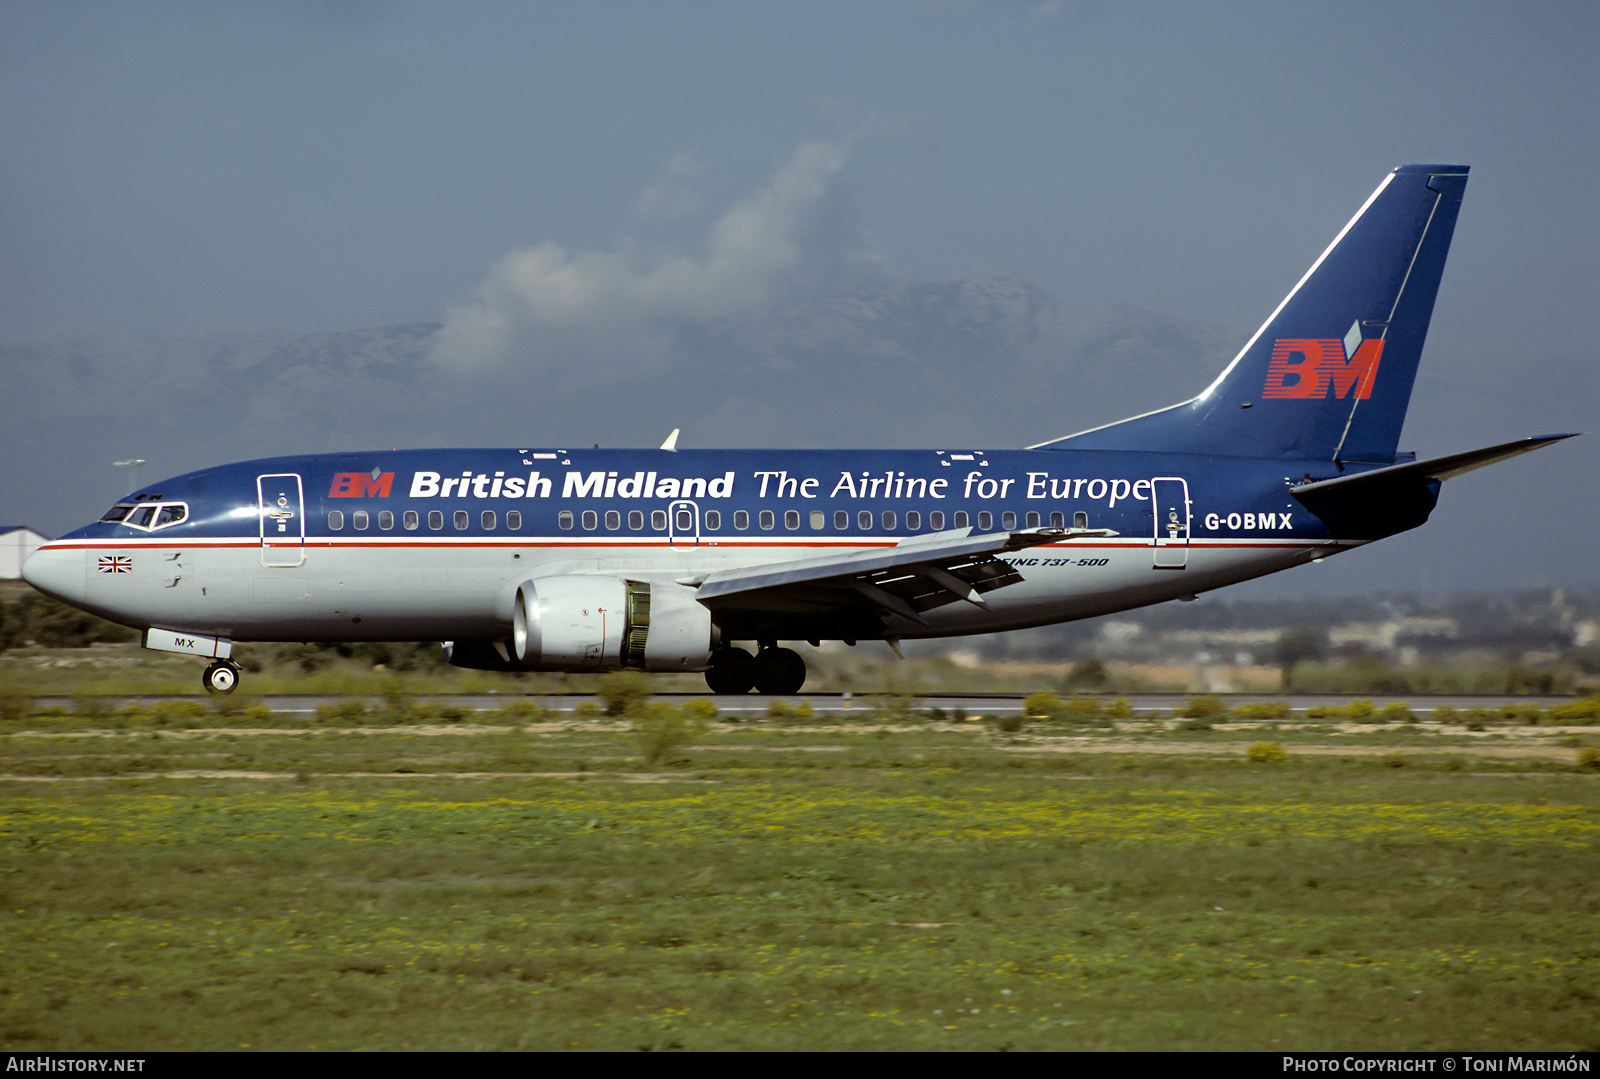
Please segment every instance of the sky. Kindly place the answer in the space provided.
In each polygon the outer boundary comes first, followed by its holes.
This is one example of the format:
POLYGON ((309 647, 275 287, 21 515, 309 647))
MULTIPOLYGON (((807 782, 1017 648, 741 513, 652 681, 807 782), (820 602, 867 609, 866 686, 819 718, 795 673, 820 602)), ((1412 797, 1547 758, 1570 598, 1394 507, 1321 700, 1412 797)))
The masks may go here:
MULTIPOLYGON (((999 2, 916 0, 715 3, 95 0, 7 0, 0 24, 0 340, 73 331, 190 335, 256 330, 303 334, 443 322, 427 362, 440 381, 483 387, 556 353, 539 378, 569 387, 549 425, 558 438, 654 444, 674 422, 591 391, 595 377, 694 379, 683 342, 708 333, 761 343, 783 312, 856 282, 907 287, 991 275, 1028 283, 1072 315, 1122 305, 1246 333, 1259 324, 1390 167, 1409 162, 1469 163, 1473 169, 1403 445, 1433 456, 1538 433, 1587 430, 1600 404, 1600 215, 1596 198, 1600 6, 1590 2, 999 2)), ((1435 520, 1420 532, 1258 589, 1600 583, 1594 559, 1600 439, 1592 435, 1452 482, 1435 520)), ((12 400, 28 432, 26 477, 0 484, 0 522, 71 528, 45 494, 80 482, 64 469, 136 454, 192 467, 258 454, 260 445, 184 444, 180 427, 137 447, 77 425, 74 454, 49 452, 53 405, 12 400)), ((765 401, 755 381, 684 444, 802 445, 849 384, 765 401)), ((989 400, 970 437, 960 430, 973 405, 956 393, 929 433, 859 420, 860 445, 995 441, 1007 403, 989 400)), ((441 444, 469 444, 511 422, 517 402, 441 392, 426 434, 441 444)), ((1064 427, 1015 431, 1017 446, 1069 432, 1086 402, 1063 403, 1064 427)), ((1151 407, 1187 398, 1210 378, 1147 388, 1151 407)), ((1067 369, 1022 392, 1072 397, 1079 374, 1067 369)), ((271 412, 241 386, 237 409, 271 412)), ((98 492, 82 504, 82 520, 102 510, 98 492)), ((1139 384, 1135 370, 1093 374, 1139 384)), ((110 470, 88 486, 116 491, 110 470)), ((306 434, 283 416, 283 439, 306 434)), ((169 408, 195 408, 178 388, 169 408)))

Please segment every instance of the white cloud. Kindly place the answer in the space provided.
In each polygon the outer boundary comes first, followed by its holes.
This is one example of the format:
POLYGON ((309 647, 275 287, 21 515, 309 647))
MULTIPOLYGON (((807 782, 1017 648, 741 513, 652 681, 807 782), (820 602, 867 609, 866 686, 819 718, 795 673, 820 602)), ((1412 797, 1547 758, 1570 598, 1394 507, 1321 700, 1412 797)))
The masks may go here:
MULTIPOLYGON (((800 146, 763 189, 731 205, 712 225, 700 251, 643 259, 627 239, 614 250, 569 251, 554 240, 511 252, 493 267, 474 301, 450 306, 435 354, 437 362, 458 369, 482 369, 519 357, 538 363, 550 347, 559 346, 570 362, 573 352, 601 348, 618 364, 627 365, 661 354, 666 339, 678 328, 760 315, 804 265, 811 229, 848 158, 845 146, 818 142, 800 146)), ((667 216, 691 212, 692 183, 703 171, 691 155, 679 154, 668 165, 664 179, 644 191, 634 209, 642 216, 667 216)), ((853 251, 824 252, 841 265, 852 261, 853 251)))
POLYGON ((701 209, 701 203, 696 181, 705 175, 705 169, 692 153, 684 152, 675 156, 668 164, 662 179, 646 188, 635 203, 634 215, 642 220, 657 219, 677 221, 690 217, 701 209))

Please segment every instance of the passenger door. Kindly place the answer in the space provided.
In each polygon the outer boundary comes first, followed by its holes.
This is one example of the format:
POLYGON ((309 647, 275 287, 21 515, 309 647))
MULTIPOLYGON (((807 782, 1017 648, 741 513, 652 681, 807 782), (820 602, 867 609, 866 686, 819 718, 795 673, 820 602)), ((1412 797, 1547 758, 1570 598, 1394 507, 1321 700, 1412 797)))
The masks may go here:
POLYGON ((1153 569, 1186 569, 1189 542, 1191 510, 1186 480, 1180 477, 1157 477, 1152 479, 1152 503, 1154 514, 1153 569))
POLYGON ((262 566, 279 568, 298 567, 305 562, 305 516, 301 477, 297 474, 265 474, 257 477, 260 537, 261 543, 260 558, 262 566))
POLYGON ((690 500, 675 500, 668 506, 668 522, 669 542, 673 548, 693 548, 699 545, 700 516, 697 503, 690 500))

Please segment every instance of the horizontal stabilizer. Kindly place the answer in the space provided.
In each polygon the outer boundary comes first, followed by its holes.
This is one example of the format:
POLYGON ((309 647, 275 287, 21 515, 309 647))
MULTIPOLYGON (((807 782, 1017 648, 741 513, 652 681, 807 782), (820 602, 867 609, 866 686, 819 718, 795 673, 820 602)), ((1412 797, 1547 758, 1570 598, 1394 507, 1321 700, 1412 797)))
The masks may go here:
POLYGON ((1394 465, 1356 474, 1299 484, 1290 488, 1290 493, 1298 496, 1353 492, 1356 487, 1391 483, 1396 480, 1417 479, 1442 481, 1490 464, 1526 453, 1574 436, 1575 432, 1528 438, 1477 450, 1427 460, 1394 465))

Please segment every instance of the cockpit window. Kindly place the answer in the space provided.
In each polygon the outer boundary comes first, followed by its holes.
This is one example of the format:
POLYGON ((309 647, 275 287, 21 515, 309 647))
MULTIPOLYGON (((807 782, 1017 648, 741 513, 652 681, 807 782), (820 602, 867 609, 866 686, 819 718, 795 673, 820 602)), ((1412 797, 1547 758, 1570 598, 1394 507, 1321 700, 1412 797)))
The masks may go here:
POLYGON ((188 509, 186 502, 169 503, 117 504, 110 508, 100 519, 102 523, 122 523, 128 526, 146 530, 154 530, 177 524, 187 519, 188 509))

